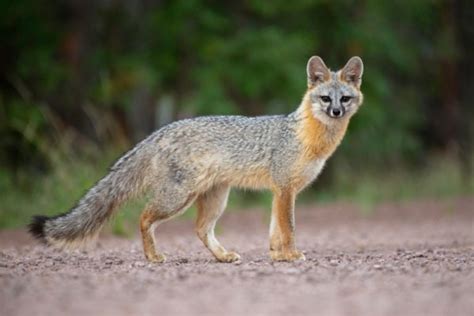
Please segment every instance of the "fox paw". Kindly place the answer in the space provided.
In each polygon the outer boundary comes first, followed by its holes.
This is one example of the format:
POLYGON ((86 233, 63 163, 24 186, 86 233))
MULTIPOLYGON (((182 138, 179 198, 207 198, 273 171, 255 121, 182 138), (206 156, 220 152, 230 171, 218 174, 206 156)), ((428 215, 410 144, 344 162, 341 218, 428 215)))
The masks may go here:
POLYGON ((154 254, 150 255, 146 255, 147 260, 152 263, 164 263, 166 261, 166 257, 162 254, 154 254))
POLYGON ((223 254, 218 257, 217 258, 218 261, 228 263, 239 261, 241 259, 240 255, 235 252, 230 251, 223 254))
POLYGON ((305 255, 301 252, 297 250, 292 250, 290 251, 272 251, 271 250, 270 255, 273 261, 289 261, 287 262, 294 261, 304 261, 306 260, 305 255))

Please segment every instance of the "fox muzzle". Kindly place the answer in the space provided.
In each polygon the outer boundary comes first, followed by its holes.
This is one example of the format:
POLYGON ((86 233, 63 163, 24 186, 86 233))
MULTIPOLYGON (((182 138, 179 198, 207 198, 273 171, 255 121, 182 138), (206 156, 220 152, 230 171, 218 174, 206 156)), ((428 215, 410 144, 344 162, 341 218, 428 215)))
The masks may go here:
POLYGON ((345 115, 345 111, 344 107, 334 107, 330 106, 327 110, 327 113, 330 117, 335 118, 339 118, 345 115))

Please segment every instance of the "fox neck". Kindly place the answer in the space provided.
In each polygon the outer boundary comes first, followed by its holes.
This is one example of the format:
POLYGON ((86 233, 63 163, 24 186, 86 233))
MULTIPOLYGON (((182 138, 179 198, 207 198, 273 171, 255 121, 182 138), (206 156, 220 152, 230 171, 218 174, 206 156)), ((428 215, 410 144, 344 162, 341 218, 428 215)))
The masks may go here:
POLYGON ((323 122, 315 117, 312 111, 312 104, 308 93, 306 93, 301 104, 296 112, 298 119, 297 136, 304 148, 305 156, 309 159, 327 159, 335 150, 340 143, 346 132, 349 122, 349 117, 335 120, 329 124, 323 122))

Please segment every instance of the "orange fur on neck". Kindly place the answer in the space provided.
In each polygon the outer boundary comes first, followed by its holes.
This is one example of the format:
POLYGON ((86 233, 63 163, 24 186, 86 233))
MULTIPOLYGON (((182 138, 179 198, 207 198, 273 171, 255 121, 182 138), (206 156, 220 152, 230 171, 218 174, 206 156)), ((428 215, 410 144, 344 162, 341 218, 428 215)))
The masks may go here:
POLYGON ((317 159, 321 158, 326 159, 334 152, 344 136, 348 126, 349 118, 342 118, 330 125, 326 125, 314 116, 311 109, 311 102, 308 96, 306 95, 303 100, 300 110, 302 119, 300 127, 298 130, 298 137, 305 149, 305 157, 308 159, 317 159))

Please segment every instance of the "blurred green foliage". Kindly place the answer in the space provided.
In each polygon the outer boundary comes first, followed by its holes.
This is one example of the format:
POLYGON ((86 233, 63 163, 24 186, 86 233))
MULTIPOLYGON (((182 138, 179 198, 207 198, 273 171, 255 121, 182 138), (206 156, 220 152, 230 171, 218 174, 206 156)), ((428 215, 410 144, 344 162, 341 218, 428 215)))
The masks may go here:
MULTIPOLYGON (((349 174, 363 175, 363 170, 384 176, 388 169, 402 169, 407 175, 430 164, 431 157, 441 153, 452 157, 448 170, 470 179, 472 166, 473 112, 469 97, 474 81, 470 58, 472 54, 474 9, 471 1, 430 0, 408 1, 299 0, 289 1, 214 1, 192 0, 157 1, 80 1, 9 0, 0 2, 0 75, 0 190, 10 195, 2 198, 0 217, 10 217, 12 209, 5 210, 7 203, 17 204, 19 213, 30 208, 21 203, 30 203, 57 211, 68 207, 92 181, 96 180, 112 159, 104 159, 103 151, 117 153, 170 120, 199 115, 226 114, 260 115, 291 112, 296 108, 306 88, 305 65, 311 55, 319 54, 332 69, 340 68, 353 55, 360 55, 366 64, 362 87, 366 103, 352 122, 347 136, 321 180, 322 185, 333 190, 358 191, 360 186, 348 186, 340 176, 342 170, 352 182, 358 180, 349 174), (63 188, 67 194, 55 198, 56 203, 33 202, 63 188), (68 177, 55 184, 59 173, 68 168, 68 177)), ((20 224, 15 218, 11 225, 20 224)))

